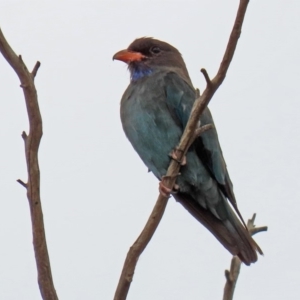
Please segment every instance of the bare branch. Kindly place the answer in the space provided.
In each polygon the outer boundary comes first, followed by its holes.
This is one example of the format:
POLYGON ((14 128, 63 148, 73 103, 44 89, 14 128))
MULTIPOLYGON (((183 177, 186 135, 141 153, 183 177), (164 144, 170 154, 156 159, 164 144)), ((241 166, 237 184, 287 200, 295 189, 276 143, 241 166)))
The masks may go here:
POLYGON ((27 139, 27 135, 25 131, 23 131, 21 137, 22 135, 22 137, 24 141, 25 143, 27 139))
MULTIPOLYGON (((207 84, 206 88, 201 96, 196 100, 189 119, 179 144, 178 149, 184 149, 183 153, 177 152, 180 154, 177 161, 181 161, 185 154, 191 141, 194 137, 194 133, 198 125, 199 118, 204 110, 207 106, 210 100, 218 88, 222 83, 225 77, 234 53, 241 31, 242 25, 249 0, 240 0, 238 11, 222 62, 216 76, 211 80, 209 80, 210 84, 207 84)), ((151 239, 163 215, 168 199, 160 194, 152 212, 142 232, 130 249, 127 255, 119 281, 115 294, 114 300, 125 300, 127 296, 133 276, 136 265, 139 257, 151 239)), ((172 159, 163 183, 165 187, 172 189, 176 180, 176 176, 179 172, 180 168, 180 164, 172 159)), ((208 74, 206 80, 209 79, 208 74)))
POLYGON ((260 227, 257 227, 252 229, 251 232, 250 232, 252 236, 258 233, 267 231, 268 230, 268 226, 264 226, 260 227))
MULTIPOLYGON (((212 124, 208 124, 201 126, 196 129, 193 135, 192 140, 191 138, 187 147, 188 150, 190 147, 194 142, 202 133, 206 131, 214 128, 214 125, 212 124)), ((200 121, 199 122, 200 124, 200 121)))
POLYGON ((196 129, 194 135, 194 140, 199 137, 202 133, 206 131, 214 128, 214 125, 212 124, 208 124, 201 126, 202 127, 196 129))
MULTIPOLYGON (((226 283, 224 289, 223 300, 232 300, 236 284, 240 271, 241 266, 241 262, 239 258, 237 256, 233 256, 231 263, 230 270, 225 270, 226 283)), ((257 233, 260 232, 267 231, 268 227, 266 226, 259 227, 255 227, 254 220, 255 222, 256 214, 253 214, 252 218, 248 220, 247 225, 249 232, 252 236, 257 233)))
POLYGON ((20 179, 18 179, 17 182, 21 184, 21 185, 27 189, 27 184, 25 183, 20 179))
POLYGON ((31 73, 32 78, 34 79, 36 76, 38 70, 41 64, 38 60, 36 63, 36 64, 33 69, 31 73))
POLYGON ((57 300, 58 298, 54 287, 46 241, 41 203, 40 194, 40 176, 38 160, 38 150, 42 134, 42 121, 38 103, 37 94, 33 80, 41 63, 37 62, 31 74, 28 70, 21 57, 16 55, 6 40, 0 29, 0 51, 4 57, 14 70, 20 79, 25 99, 29 121, 29 132, 28 137, 24 131, 22 137, 25 143, 25 151, 28 175, 28 180, 27 184, 20 180, 17 181, 27 188, 27 195, 29 202, 31 215, 33 238, 33 243, 38 275, 38 282, 41 294, 43 299, 52 300, 57 300))
POLYGON ((223 300, 226 300, 233 299, 233 295, 236 284, 239 274, 241 265, 241 261, 240 260, 237 256, 233 256, 233 257, 231 261, 230 272, 229 270, 225 270, 226 284, 224 290, 223 300))
POLYGON ((207 85, 210 85, 211 83, 211 81, 207 72, 206 69, 202 68, 201 71, 203 75, 205 78, 207 85))

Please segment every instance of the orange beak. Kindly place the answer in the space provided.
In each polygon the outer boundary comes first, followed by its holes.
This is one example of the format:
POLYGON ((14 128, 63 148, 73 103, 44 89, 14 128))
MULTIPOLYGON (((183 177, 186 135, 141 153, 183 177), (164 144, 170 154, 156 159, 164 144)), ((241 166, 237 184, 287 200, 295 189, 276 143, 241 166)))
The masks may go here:
POLYGON ((124 62, 128 64, 129 63, 133 61, 139 61, 146 56, 144 56, 144 55, 139 52, 130 51, 126 49, 127 50, 122 50, 118 52, 113 56, 113 60, 119 60, 124 62))

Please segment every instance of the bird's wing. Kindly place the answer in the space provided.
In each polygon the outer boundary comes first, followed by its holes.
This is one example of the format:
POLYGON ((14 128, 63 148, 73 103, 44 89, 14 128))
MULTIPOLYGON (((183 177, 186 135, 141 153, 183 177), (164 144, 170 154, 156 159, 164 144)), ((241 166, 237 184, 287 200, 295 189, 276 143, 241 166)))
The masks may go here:
MULTIPOLYGON (((244 222, 238 209, 233 191, 233 186, 228 173, 226 165, 219 142, 217 132, 214 126, 214 128, 208 130, 203 133, 197 138, 192 146, 210 174, 218 183, 220 189, 229 200, 235 209, 244 224, 244 222)), ((166 97, 166 101, 169 108, 178 119, 183 128, 185 128, 191 112, 196 96, 195 90, 180 76, 174 72, 167 72, 165 77, 166 97)), ((206 108, 200 118, 201 126, 208 124, 214 125, 213 119, 208 108, 206 108)))

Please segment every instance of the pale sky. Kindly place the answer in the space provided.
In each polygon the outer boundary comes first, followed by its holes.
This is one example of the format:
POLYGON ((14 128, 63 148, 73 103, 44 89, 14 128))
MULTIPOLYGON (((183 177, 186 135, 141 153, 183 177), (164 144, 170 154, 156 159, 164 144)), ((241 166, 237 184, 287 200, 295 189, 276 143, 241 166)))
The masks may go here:
MULTIPOLYGON (((55 285, 59 298, 77 300, 112 299, 128 249, 140 233, 158 196, 158 182, 143 164, 124 135, 119 118, 119 105, 122 94, 129 83, 129 75, 125 64, 111 59, 114 53, 125 48, 137 37, 150 36, 163 40, 177 47, 184 57, 194 85, 204 91, 205 81, 199 70, 204 67, 213 78, 221 61, 234 20, 238 4, 238 0, 166 1, 16 1, 2 0, 0 7, 0 27, 13 49, 21 55, 30 70, 38 59, 42 65, 35 79, 43 121, 44 134, 40 148, 41 194, 49 251, 55 285)), ((254 237, 266 254, 250 267, 243 266, 237 284, 235 299, 251 300, 299 299, 300 207, 300 144, 299 133, 300 123, 299 84, 300 80, 299 1, 264 0, 250 2, 237 50, 224 83, 217 92, 210 104, 240 210, 246 220, 257 212, 256 225, 269 225, 269 231, 254 237)), ((224 271, 230 264, 231 256, 208 231, 191 216, 181 205, 170 199, 162 222, 138 263, 128 300, 172 300, 221 299, 225 282, 224 271)), ((15 181, 19 178, 27 180, 22 131, 29 129, 24 99, 17 76, 0 55, 1 146, 0 167, 0 270, 0 299, 12 300, 27 299, 33 300, 40 299, 32 242, 30 215, 25 189, 15 181)))

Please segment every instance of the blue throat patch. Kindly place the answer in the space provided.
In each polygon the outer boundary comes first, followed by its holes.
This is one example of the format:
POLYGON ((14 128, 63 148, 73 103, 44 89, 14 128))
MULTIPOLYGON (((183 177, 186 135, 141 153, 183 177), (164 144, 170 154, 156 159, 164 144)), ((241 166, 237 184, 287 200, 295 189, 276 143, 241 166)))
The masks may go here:
POLYGON ((132 81, 135 81, 139 79, 149 75, 153 73, 153 70, 147 66, 138 64, 140 65, 135 65, 130 68, 131 78, 132 81))

